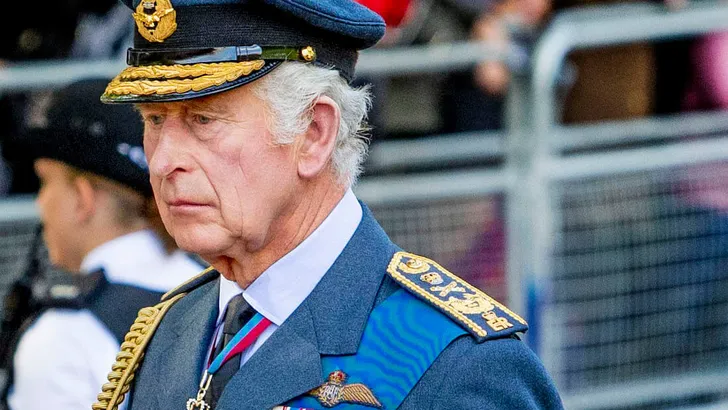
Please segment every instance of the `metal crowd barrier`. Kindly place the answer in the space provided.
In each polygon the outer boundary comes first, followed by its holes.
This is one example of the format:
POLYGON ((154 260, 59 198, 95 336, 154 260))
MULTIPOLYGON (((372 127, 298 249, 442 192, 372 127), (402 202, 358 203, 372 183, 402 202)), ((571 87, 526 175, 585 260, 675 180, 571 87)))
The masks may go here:
POLYGON ((627 4, 571 10, 557 15, 539 41, 531 59, 532 74, 515 85, 512 105, 523 110, 512 117, 508 166, 517 181, 508 193, 509 281, 512 301, 528 312, 532 330, 528 343, 538 352, 557 382, 568 409, 664 409, 698 403, 716 403, 728 409, 728 364, 728 245, 727 212, 715 197, 728 188, 722 181, 728 169, 728 115, 724 113, 698 113, 570 126, 559 124, 556 80, 570 52, 582 49, 690 37, 728 29, 728 6, 714 2, 697 2, 673 12, 661 4, 627 4))
MULTIPOLYGON (((691 36, 728 29, 728 7, 716 2, 690 4, 681 10, 669 11, 659 4, 625 4, 568 11, 556 16, 540 40, 532 56, 530 75, 517 76, 509 97, 507 129, 501 133, 457 134, 404 141, 385 141, 373 145, 367 167, 378 172, 364 176, 354 191, 368 204, 392 238, 403 248, 432 257, 524 314, 531 324, 527 342, 541 357, 561 390, 567 409, 657 409, 720 401, 728 392, 728 291, 728 231, 722 211, 700 203, 701 195, 722 191, 723 166, 728 171, 728 115, 721 113, 702 113, 574 126, 560 125, 557 118, 556 80, 569 52, 580 49, 691 36), (414 165, 429 166, 466 159, 484 162, 482 166, 423 172, 396 172, 414 165), (638 149, 619 145, 628 142, 640 142, 638 149)), ((366 51, 362 56, 359 72, 363 76, 401 75, 459 70, 488 59, 510 61, 512 57, 481 44, 460 43, 417 48, 366 51)), ((93 75, 112 76, 120 70, 122 62, 25 63, 0 70, 0 93, 52 87, 93 75)), ((30 198, 22 204, 0 203, 0 222, 26 221, 35 217, 30 198)), ((23 244, 20 232, 17 239, 4 242, 23 244)))

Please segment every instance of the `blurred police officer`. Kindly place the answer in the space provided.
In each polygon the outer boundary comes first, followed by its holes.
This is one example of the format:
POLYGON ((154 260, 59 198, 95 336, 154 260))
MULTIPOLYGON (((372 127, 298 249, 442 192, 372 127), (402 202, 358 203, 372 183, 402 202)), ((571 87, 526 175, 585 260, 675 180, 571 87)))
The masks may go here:
POLYGON ((144 141, 154 193, 164 223, 181 248, 202 255, 214 268, 166 295, 161 303, 139 315, 137 329, 130 337, 94 409, 114 409, 131 387, 131 409, 261 410, 282 406, 295 408, 474 409, 561 409, 559 395, 538 358, 516 335, 528 328, 522 318, 430 259, 402 251, 392 243, 352 190, 367 148, 364 123, 369 103, 368 90, 351 88, 358 50, 372 46, 385 34, 381 17, 351 0, 180 0, 128 1, 137 29, 134 47, 128 54, 128 67, 109 84, 102 98, 108 103, 137 103, 145 123, 144 141))
POLYGON ((168 252, 163 236, 165 232, 154 229, 154 215, 148 206, 151 194, 148 169, 141 144, 143 131, 137 114, 129 107, 103 105, 98 98, 108 79, 91 79, 73 83, 56 92, 48 112, 46 127, 31 130, 26 138, 41 185, 37 200, 43 227, 43 235, 51 263, 67 271, 81 273, 77 287, 67 287, 58 295, 49 295, 48 308, 28 323, 15 349, 12 378, 7 400, 12 410, 71 409, 89 409, 109 371, 108 362, 113 361, 125 334, 142 306, 156 303, 164 292, 197 274, 203 267, 181 251, 168 252), (62 298, 66 303, 53 304, 62 298))

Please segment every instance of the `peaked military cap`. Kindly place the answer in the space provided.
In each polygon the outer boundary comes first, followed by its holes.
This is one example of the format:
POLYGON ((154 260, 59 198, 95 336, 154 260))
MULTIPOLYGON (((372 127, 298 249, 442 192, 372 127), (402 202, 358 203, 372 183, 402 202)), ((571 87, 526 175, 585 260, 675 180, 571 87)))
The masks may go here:
POLYGON ((30 159, 47 158, 63 162, 76 168, 102 176, 131 188, 145 196, 152 196, 148 167, 142 146, 143 134, 143 125, 137 112, 130 106, 109 106, 101 103, 98 98, 109 82, 109 78, 92 78, 75 81, 53 92, 44 123, 24 129, 20 144, 30 159))
POLYGON ((379 15, 352 0, 124 0, 136 24, 134 44, 127 54, 128 67, 109 84, 101 100, 107 103, 152 102, 177 101, 219 93, 251 82, 267 74, 285 61, 299 61, 337 70, 348 81, 352 81, 359 50, 374 46, 384 34, 386 25, 379 15))

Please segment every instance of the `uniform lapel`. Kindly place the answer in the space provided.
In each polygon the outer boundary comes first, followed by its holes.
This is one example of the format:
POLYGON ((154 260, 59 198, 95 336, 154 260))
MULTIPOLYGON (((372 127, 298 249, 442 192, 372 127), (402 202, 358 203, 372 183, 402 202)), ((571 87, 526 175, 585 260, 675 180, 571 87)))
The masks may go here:
POLYGON ((169 313, 162 323, 169 325, 159 329, 149 350, 154 349, 154 356, 146 358, 160 363, 156 379, 164 382, 159 384, 160 388, 156 395, 160 408, 184 409, 187 400, 196 396, 202 372, 203 363, 206 358, 218 312, 219 281, 214 281, 185 297, 169 313))
POLYGON ((255 410, 268 409, 317 387, 323 382, 321 362, 315 339, 315 329, 309 312, 305 309, 292 316, 278 329, 270 337, 233 377, 228 383, 217 405, 216 410, 255 410))
POLYGON ((324 383, 321 364, 321 355, 343 355, 356 353, 362 335, 389 261, 397 249, 389 240, 363 204, 364 214, 360 225, 342 253, 311 294, 303 303, 272 335, 229 382, 217 405, 217 410, 255 410, 268 409, 287 402, 324 383))

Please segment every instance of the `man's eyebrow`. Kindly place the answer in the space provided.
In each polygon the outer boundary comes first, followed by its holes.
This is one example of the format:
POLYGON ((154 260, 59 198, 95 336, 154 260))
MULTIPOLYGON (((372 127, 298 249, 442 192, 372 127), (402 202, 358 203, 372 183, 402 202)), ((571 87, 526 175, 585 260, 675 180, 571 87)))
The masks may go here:
POLYGON ((145 109, 153 110, 162 105, 161 103, 136 103, 138 104, 133 104, 133 107, 135 111, 141 115, 145 109))
POLYGON ((200 100, 191 99, 183 102, 183 106, 188 109, 196 111, 202 111, 222 115, 229 113, 229 110, 226 105, 218 103, 210 103, 204 99, 200 100))

